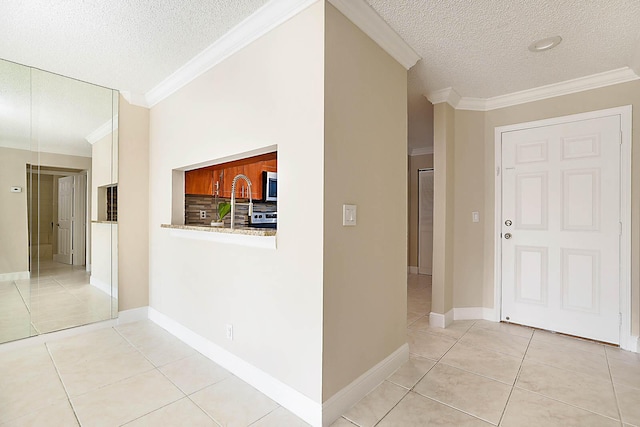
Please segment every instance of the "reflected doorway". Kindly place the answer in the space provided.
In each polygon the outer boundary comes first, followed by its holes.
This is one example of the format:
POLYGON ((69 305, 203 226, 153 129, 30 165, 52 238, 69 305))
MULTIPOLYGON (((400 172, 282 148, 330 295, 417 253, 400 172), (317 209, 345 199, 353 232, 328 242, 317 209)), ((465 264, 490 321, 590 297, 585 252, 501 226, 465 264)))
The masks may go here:
POLYGON ((27 164, 27 184, 28 212, 38 213, 28 223, 30 263, 31 271, 37 271, 39 266, 43 262, 51 262, 79 266, 85 266, 87 257, 86 253, 88 245, 87 240, 87 201, 91 199, 87 195, 87 170, 61 168, 41 166, 37 169, 39 173, 31 173, 31 168, 35 172, 36 168, 27 164))

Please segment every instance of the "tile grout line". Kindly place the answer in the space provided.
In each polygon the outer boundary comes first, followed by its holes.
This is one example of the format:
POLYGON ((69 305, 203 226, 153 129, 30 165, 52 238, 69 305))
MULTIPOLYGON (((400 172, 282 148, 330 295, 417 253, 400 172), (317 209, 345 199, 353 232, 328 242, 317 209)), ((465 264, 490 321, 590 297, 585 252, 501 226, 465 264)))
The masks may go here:
POLYGON ((561 404, 566 405, 579 410, 587 412, 591 414, 599 416, 614 421, 621 422, 621 420, 613 418, 609 416, 578 406, 575 404, 568 402, 552 397, 546 395, 535 391, 526 389, 518 386, 513 387, 528 393, 529 393, 557 402, 561 404))
MULTIPOLYGON (((524 391, 529 392, 547 399, 549 399, 562 404, 600 416, 616 421, 621 421, 621 419, 617 420, 611 417, 591 410, 566 401, 562 400, 546 395, 545 394, 517 386, 517 379, 519 379, 521 370, 520 368, 514 383, 513 389, 517 388, 524 391)), ((577 372, 547 364, 536 361, 532 362, 533 363, 539 364, 572 373, 576 373, 577 372)), ((584 374, 603 382, 607 382, 605 380, 601 380, 593 376, 588 374, 584 374)), ((536 330, 534 330, 534 333, 531 338, 531 342, 532 340, 536 330)), ((522 362, 524 364, 524 357, 522 362)), ((509 399, 510 401, 511 396, 510 394, 509 399)), ((529 345, 527 349, 528 352, 529 345)), ((526 352, 525 355, 526 358, 526 352)))
POLYGON ((622 414, 618 397, 618 393, 615 386, 612 373, 611 370, 611 366, 610 366, 608 354, 605 347, 605 359, 607 364, 607 368, 609 373, 609 377, 611 382, 611 386, 613 390, 614 398, 616 403, 616 407, 618 412, 620 423, 622 425, 624 424, 622 414))
MULTIPOLYGON (((188 399, 195 405, 207 416, 211 419, 219 426, 221 426, 204 408, 200 407, 196 402, 191 399, 191 395, 186 393, 160 370, 160 366, 156 366, 142 351, 141 349, 136 346, 128 339, 122 334, 118 331, 116 327, 111 328, 121 337, 133 348, 145 358, 154 368, 156 370, 173 385, 188 399)), ((140 418, 149 414, 161 408, 157 408, 152 411, 137 418, 136 419, 140 418)), ((174 361, 174 362, 188 358, 191 356, 186 356, 181 358, 174 361)), ((175 401, 168 404, 175 403, 177 400, 175 401)), ((203 387, 202 390, 207 387, 203 387)), ((132 420, 127 422, 134 421, 132 420)), ((201 354, 197 352, 195 353, 201 354)), ((197 392, 192 393, 193 394, 197 392)))
MULTIPOLYGON (((407 393, 388 411, 384 415, 380 420, 375 423, 374 427, 384 420, 385 417, 407 397, 410 393, 414 393, 418 395, 427 398, 427 397, 413 390, 428 374, 432 370, 439 364, 444 357, 459 341, 466 333, 468 333, 476 322, 474 321, 464 333, 459 338, 455 339, 457 341, 437 360, 435 364, 424 373, 412 387, 408 389, 407 393)), ((475 418, 483 421, 487 421, 480 418, 474 416, 458 409, 433 399, 428 398, 438 403, 442 404, 460 412, 462 412, 475 418)), ((417 355, 428 360, 434 360, 423 356, 417 355)), ((348 422, 353 422, 347 418, 343 414, 343 418, 347 419, 348 422)), ((433 335, 438 335, 436 334, 430 334, 433 335)), ((396 384, 390 381, 389 381, 391 383, 396 384)), ((385 381, 388 381, 386 378, 385 381)))
POLYGON ((79 426, 83 426, 82 425, 77 414, 76 409, 72 401, 69 393, 60 373, 60 372, 53 356, 47 342, 45 342, 44 345, 46 349, 61 384, 64 390, 67 397, 67 401, 72 410, 75 419, 79 426))
POLYGON ((506 401, 497 425, 500 426, 503 420, 514 390, 519 379, 526 356, 535 334, 534 330, 530 337, 523 355, 517 372, 510 390, 509 395, 506 401))

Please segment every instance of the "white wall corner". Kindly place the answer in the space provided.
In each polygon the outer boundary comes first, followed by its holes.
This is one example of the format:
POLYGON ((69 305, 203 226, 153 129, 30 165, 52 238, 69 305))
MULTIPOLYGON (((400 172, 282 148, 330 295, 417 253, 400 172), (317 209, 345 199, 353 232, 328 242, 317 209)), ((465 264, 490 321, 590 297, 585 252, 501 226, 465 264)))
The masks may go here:
POLYGON ((414 66, 421 58, 410 45, 405 42, 377 13, 365 0, 329 0, 329 2, 373 40, 407 70, 414 66))
POLYGON ((316 0, 279 0, 268 2, 254 13, 245 19, 211 45, 197 55, 145 94, 146 103, 149 109, 233 54, 318 1, 316 0))
POLYGON ((409 156, 417 156, 422 155, 433 154, 434 152, 434 147, 433 146, 429 147, 411 148, 409 156))
POLYGON ((139 321, 145 320, 149 318, 149 307, 147 306, 142 307, 121 311, 118 314, 118 324, 124 324, 139 321))
POLYGON ((431 312, 429 315, 429 321, 430 325, 434 327, 445 328, 451 324, 454 320, 454 309, 452 309, 447 312, 448 313, 442 314, 431 312))
POLYGON ((426 95, 427 99, 434 105, 445 102, 452 106, 453 108, 457 108, 458 105, 462 98, 454 88, 450 87, 432 92, 426 95))
POLYGON ((407 268, 407 272, 410 274, 418 274, 418 267, 416 266, 408 266, 407 268))
POLYGON ((221 347, 187 328, 179 323, 153 308, 148 307, 149 319, 160 326, 185 343, 232 373, 313 426, 322 426, 322 404, 315 401, 221 347))
POLYGON ((326 427, 330 425, 344 413, 381 383, 404 363, 409 359, 409 345, 405 343, 395 351, 323 403, 322 408, 322 426, 326 427))

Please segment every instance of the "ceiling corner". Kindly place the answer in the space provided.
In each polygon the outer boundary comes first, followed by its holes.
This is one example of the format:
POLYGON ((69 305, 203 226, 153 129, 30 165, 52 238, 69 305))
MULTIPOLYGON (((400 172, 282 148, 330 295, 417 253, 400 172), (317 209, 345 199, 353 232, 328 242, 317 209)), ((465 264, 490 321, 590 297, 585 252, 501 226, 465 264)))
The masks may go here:
POLYGON ((421 58, 416 52, 365 0, 329 0, 329 2, 373 40, 407 70, 413 67, 421 58))
POLYGON ((456 109, 462 98, 453 87, 449 87, 443 89, 432 92, 425 96, 433 105, 445 102, 452 106, 456 109))
POLYGON ((132 91, 119 91, 122 96, 129 104, 145 108, 149 108, 149 105, 145 96, 146 95, 130 92, 132 91))
POLYGON ((197 55, 145 94, 144 98, 148 108, 152 107, 233 54, 315 3, 318 0, 279 0, 269 2, 237 25, 211 45, 197 55))

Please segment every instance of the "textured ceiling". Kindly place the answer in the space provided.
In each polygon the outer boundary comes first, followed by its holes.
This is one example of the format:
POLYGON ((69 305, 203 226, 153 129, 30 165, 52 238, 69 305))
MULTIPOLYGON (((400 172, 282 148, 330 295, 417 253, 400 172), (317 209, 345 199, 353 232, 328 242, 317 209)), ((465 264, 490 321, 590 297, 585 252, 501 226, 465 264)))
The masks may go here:
MULTIPOLYGON (((432 146, 432 108, 423 95, 452 86, 463 97, 488 98, 607 71, 634 64, 640 68, 640 0, 352 0, 366 2, 423 58, 409 72, 409 149, 432 146), (554 50, 535 54, 526 49, 532 41, 559 34, 564 41, 554 50)), ((146 93, 266 3, 267 0, 143 0, 118 1, 90 0, 1 0, 0 5, 0 57, 105 86, 140 94, 146 93)))
POLYGON ((118 1, 92 0, 2 0, 0 4, 0 58, 40 68, 108 87, 140 93, 145 93, 214 42, 229 30, 264 4, 267 0, 147 0, 118 1))
POLYGON ((414 88, 426 93, 453 86, 462 97, 488 98, 628 66, 640 40, 640 1, 636 0, 440 0, 367 0, 371 5, 423 59, 411 71, 419 82, 414 88), (534 40, 561 34, 563 41, 556 49, 540 53, 531 53, 527 48, 534 40))
POLYGON ((19 149, 85 156, 91 157, 91 147, 85 138, 112 118, 113 104, 112 90, 102 87, 39 70, 32 70, 27 67, 6 61, 0 60, 0 146, 19 149))
POLYGON ((432 145, 431 129, 421 115, 429 112, 418 100, 419 96, 452 86, 463 97, 489 98, 590 75, 632 65, 632 61, 637 61, 640 47, 640 1, 634 0, 366 0, 377 12, 422 58, 409 72, 409 148, 418 148, 432 145), (562 36, 563 42, 554 49, 539 53, 531 53, 527 47, 534 41, 556 35, 562 36))

